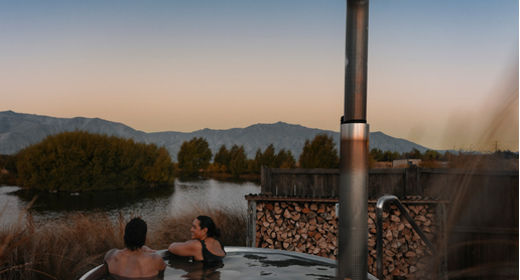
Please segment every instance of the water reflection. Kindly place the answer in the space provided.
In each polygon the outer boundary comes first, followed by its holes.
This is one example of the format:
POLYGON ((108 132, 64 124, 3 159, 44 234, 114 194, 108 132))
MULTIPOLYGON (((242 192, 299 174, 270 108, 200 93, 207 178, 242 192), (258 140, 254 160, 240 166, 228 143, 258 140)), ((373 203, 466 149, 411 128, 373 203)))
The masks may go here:
POLYGON ((153 203, 154 200, 171 196, 174 192, 174 187, 164 187, 166 188, 154 189, 132 190, 106 191, 98 192, 72 193, 55 193, 39 192, 20 190, 14 193, 20 199, 26 203, 33 199, 36 195, 37 198, 31 209, 37 212, 51 212, 74 211, 88 212, 91 211, 108 211, 123 208, 143 202, 153 203))
POLYGON ((232 212, 243 211, 247 210, 247 202, 244 197, 247 194, 260 192, 260 186, 250 182, 238 183, 226 183, 214 180, 204 180, 202 181, 190 181, 186 182, 176 181, 175 186, 176 190, 175 195, 171 196, 169 206, 169 211, 171 215, 180 214, 190 212, 194 209, 220 209, 232 212))
POLYGON ((183 259, 178 259, 170 258, 168 263, 172 270, 167 270, 170 271, 166 274, 169 276, 165 279, 186 279, 197 280, 202 279, 215 280, 219 280, 221 275, 219 269, 223 267, 223 263, 219 263, 218 265, 207 265, 202 262, 198 261, 187 261, 183 259))
POLYGON ((23 217, 19 217, 20 213, 20 209, 24 208, 24 204, 15 196, 9 195, 21 189, 19 187, 11 186, 7 186, 3 187, 0 187, 0 225, 13 224, 23 217))
POLYGON ((166 216, 174 216, 199 209, 220 209, 240 213, 245 213, 247 206, 247 202, 244 197, 247 193, 259 193, 260 187, 254 183, 248 182, 241 183, 225 182, 214 180, 186 181, 176 180, 174 187, 155 189, 109 191, 72 194, 58 193, 40 193, 22 190, 15 186, 6 186, 0 187, 0 226, 17 222, 19 214, 23 212, 22 209, 37 195, 37 199, 29 211, 36 222, 59 218, 71 213, 105 213, 111 217, 117 218, 121 212, 124 216, 138 215, 144 218, 150 225, 158 222, 166 216))

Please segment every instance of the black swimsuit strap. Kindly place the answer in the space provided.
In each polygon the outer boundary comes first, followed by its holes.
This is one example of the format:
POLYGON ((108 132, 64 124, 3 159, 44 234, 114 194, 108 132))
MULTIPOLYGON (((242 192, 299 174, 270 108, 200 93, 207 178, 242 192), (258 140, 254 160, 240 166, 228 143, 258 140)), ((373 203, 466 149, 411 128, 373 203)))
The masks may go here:
POLYGON ((206 250, 207 250, 206 244, 205 244, 204 240, 199 240, 202 246, 203 251, 206 250))

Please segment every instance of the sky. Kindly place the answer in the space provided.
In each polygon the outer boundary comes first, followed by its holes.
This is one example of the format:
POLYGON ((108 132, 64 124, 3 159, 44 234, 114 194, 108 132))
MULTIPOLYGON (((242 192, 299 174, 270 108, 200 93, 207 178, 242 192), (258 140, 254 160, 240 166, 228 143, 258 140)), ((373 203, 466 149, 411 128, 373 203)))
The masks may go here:
MULTIPOLYGON (((125 124, 135 129, 147 132, 168 131, 193 131, 205 128, 224 129, 281 121, 316 128, 339 131, 344 102, 345 26, 346 4, 344 0, 172 0, 165 1, 119 0, 63 1, 47 0, 0 1, 0 110, 60 117, 96 117, 125 124)), ((433 149, 509 150, 518 151, 518 0, 512 0, 371 0, 369 16, 367 119, 371 131, 380 131, 395 137, 404 138, 433 149)))

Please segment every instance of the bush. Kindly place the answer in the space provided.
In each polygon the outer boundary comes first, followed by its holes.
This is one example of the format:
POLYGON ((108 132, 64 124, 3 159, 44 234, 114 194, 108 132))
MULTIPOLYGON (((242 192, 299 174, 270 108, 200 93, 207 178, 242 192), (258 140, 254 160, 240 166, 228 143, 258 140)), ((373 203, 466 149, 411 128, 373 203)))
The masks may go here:
POLYGON ((78 191, 134 188, 146 186, 151 187, 173 184, 174 179, 173 175, 174 167, 168 152, 165 148, 159 148, 152 144, 135 143, 134 141, 77 131, 78 132, 67 132, 47 137, 42 142, 28 147, 17 154, 16 164, 18 175, 18 182, 19 186, 50 191, 67 191, 74 192, 78 191))

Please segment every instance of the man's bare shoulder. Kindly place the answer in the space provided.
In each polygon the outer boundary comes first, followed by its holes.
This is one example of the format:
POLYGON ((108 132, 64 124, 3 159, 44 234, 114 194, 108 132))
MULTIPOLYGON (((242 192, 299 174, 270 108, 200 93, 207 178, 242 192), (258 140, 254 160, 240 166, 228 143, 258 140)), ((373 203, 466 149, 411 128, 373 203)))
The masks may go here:
POLYGON ((166 266, 166 265, 161 255, 154 251, 152 252, 148 251, 150 252, 145 252, 146 260, 146 264, 147 262, 150 267, 155 267, 159 270, 163 270, 166 266))
POLYGON ((161 255, 158 253, 154 251, 155 252, 145 252, 145 254, 149 259, 156 260, 160 259, 161 260, 163 259, 161 255))
POLYGON ((108 251, 105 255, 104 260, 107 261, 111 260, 112 259, 117 258, 117 256, 120 251, 121 250, 116 249, 112 249, 108 251))

